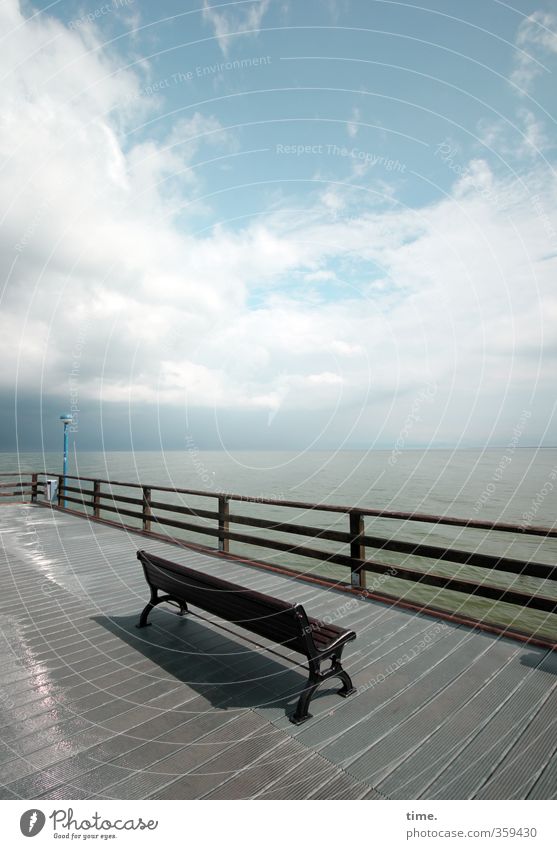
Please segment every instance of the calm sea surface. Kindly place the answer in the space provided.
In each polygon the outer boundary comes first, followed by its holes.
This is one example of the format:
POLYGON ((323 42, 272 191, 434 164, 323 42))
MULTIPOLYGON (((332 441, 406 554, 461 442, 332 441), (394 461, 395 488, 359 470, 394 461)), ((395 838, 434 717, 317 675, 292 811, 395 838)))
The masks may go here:
MULTIPOLYGON (((520 521, 525 513, 534 513, 534 524, 551 525, 557 520, 557 482, 550 476, 557 473, 557 449, 518 449, 513 452, 503 449, 450 451, 446 450, 406 451, 394 456, 390 451, 288 452, 218 452, 193 450, 172 452, 86 452, 69 457, 70 473, 201 490, 232 492, 268 498, 343 504, 509 521, 520 521)), ((55 472, 61 472, 61 457, 59 453, 0 454, 0 466, 3 471, 40 469, 55 472)))
MULTIPOLYGON (((314 502, 376 508, 551 526, 557 521, 557 449, 518 449, 405 451, 397 455, 389 451, 289 452, 212 452, 193 449, 176 452, 86 452, 70 457, 70 474, 213 492, 228 492, 271 499, 314 502)), ((503 553, 510 556, 556 564, 557 541, 526 540, 502 533, 488 540, 478 532, 406 523, 397 533, 400 538, 503 553)), ((554 616, 524 610, 516 620, 516 608, 479 599, 463 599, 462 594, 440 591, 389 578, 380 588, 415 601, 426 601, 506 623, 556 637, 554 616)), ((239 502, 234 508, 235 513, 345 529, 346 517, 239 502)), ((347 581, 347 574, 344 568, 279 552, 270 553, 244 547, 236 551, 347 581)), ((61 454, 23 453, 19 455, 0 453, 0 470, 44 470, 56 473, 61 472, 61 454)), ((412 566, 442 574, 485 580, 485 571, 413 557, 412 566)), ((498 573, 494 583, 513 581, 514 588, 553 596, 553 589, 540 585, 540 581, 498 573)), ((393 523, 367 519, 366 532, 393 535, 393 523)), ((199 499, 194 503, 183 496, 166 496, 167 501, 214 509, 214 500, 199 499)), ((381 552, 381 561, 410 566, 404 556, 381 552)), ((193 541, 208 543, 208 536, 188 535, 193 541)), ((300 543, 300 538, 284 536, 285 540, 300 543)), ((324 544, 330 552, 336 543, 324 544)))

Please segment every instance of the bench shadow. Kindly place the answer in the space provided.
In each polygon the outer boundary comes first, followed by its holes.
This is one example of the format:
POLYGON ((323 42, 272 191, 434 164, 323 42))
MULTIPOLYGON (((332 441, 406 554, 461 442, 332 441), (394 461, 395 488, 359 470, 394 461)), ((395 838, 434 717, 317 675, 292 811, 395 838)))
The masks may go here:
MULTIPOLYGON (((185 684, 184 701, 190 696, 192 691, 205 699, 215 709, 247 708, 260 709, 275 709, 274 713, 290 716, 307 681, 305 670, 294 667, 287 660, 283 663, 272 655, 246 643, 239 634, 238 640, 189 614, 182 617, 159 607, 150 614, 151 626, 140 629, 136 627, 140 614, 117 616, 96 615, 92 619, 179 682, 185 684)), ((312 702, 312 707, 329 688, 324 684, 312 702)))

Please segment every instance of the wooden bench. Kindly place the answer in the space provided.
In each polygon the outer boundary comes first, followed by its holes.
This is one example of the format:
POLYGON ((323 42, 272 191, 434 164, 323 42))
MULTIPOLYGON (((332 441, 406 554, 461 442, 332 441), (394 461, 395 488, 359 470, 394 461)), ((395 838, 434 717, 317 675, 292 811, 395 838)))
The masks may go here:
POLYGON ((161 602, 171 602, 179 607, 181 616, 189 611, 188 603, 295 652, 305 655, 308 661, 309 676, 307 684, 299 698, 295 712, 289 719, 299 725, 311 717, 308 710, 311 699, 320 683, 333 677, 339 678, 344 686, 337 692, 345 698, 355 692, 350 676, 342 667, 341 658, 345 644, 355 639, 357 635, 352 631, 309 617, 301 604, 292 604, 173 562, 141 550, 136 553, 143 567, 146 580, 151 592, 150 600, 143 610, 137 628, 146 627, 150 611, 161 602), (330 660, 330 667, 323 671, 320 664, 330 660), (159 590, 165 594, 159 597, 159 590))

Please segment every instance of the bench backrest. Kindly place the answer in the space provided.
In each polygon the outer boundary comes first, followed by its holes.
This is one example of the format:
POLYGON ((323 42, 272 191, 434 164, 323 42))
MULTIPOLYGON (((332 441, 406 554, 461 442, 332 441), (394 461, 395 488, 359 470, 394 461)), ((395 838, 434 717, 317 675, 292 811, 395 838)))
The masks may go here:
POLYGON ((137 557, 142 563, 148 584, 155 587, 179 600, 183 600, 227 621, 232 622, 256 634, 307 656, 314 653, 313 642, 308 619, 302 606, 292 604, 173 562, 144 551, 137 551, 137 557))

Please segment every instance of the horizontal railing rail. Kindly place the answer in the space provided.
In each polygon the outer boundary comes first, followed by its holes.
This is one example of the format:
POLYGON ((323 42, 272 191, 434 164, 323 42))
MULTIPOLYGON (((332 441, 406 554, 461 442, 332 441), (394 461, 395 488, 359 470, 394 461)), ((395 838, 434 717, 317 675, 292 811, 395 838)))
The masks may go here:
MULTIPOLYGON (((274 499, 228 493, 120 481, 55 473, 1 473, 11 481, 0 484, 0 493, 9 492, 35 500, 46 493, 46 478, 57 479, 57 507, 79 512, 150 535, 185 543, 197 534, 205 541, 202 546, 230 554, 232 544, 236 553, 264 549, 289 555, 280 565, 296 571, 291 559, 302 558, 304 562, 317 561, 346 575, 351 587, 366 594, 369 575, 374 577, 372 592, 388 599, 399 602, 408 595, 407 585, 437 593, 421 607, 435 611, 447 603, 447 595, 437 598, 440 593, 456 594, 462 603, 451 601, 450 608, 466 610, 472 601, 495 605, 504 604, 545 615, 544 629, 554 628, 557 641, 557 566, 554 561, 545 563, 535 559, 544 542, 557 539, 557 528, 340 505, 274 499), (433 533, 439 535, 443 529, 457 528, 458 536, 447 544, 432 544, 427 537, 433 533), (525 541, 536 550, 526 556, 515 557, 508 550, 516 542, 525 541), (267 516, 238 511, 242 503, 245 511, 256 504, 267 516), (476 536, 466 549, 461 540, 470 531, 476 536), (372 532, 366 525, 380 519, 380 533, 372 532), (488 540, 494 545, 503 551, 482 550, 488 540), (491 533, 512 535, 512 539, 491 538, 491 533), (296 512, 298 516, 278 516, 283 509, 296 512), (191 501, 203 498, 199 508, 191 501), (181 503, 168 501, 169 495, 181 503), (386 556, 398 558, 391 563, 386 556), (298 521, 301 513, 306 522, 298 521), (404 539, 410 533, 415 539, 404 539), (391 592, 398 585, 398 594, 391 592)), ((548 555, 555 558, 556 546, 548 555)))
POLYGON ((38 482, 39 473, 19 471, 17 472, 0 472, 0 499, 11 498, 17 498, 23 500, 27 498, 32 501, 36 501, 38 496, 44 494, 44 487, 38 482), (11 478, 5 482, 4 478, 11 478))
MULTIPOLYGON (((224 498, 233 501, 299 509, 344 514, 358 513, 364 516, 379 518, 390 518, 423 523, 463 527, 472 529, 502 531, 520 534, 538 535, 557 538, 557 527, 526 526, 522 524, 489 521, 448 516, 384 510, 343 505, 334 505, 324 502, 310 502, 268 499, 264 497, 243 495, 243 494, 190 489, 157 485, 149 485, 152 490, 210 498, 224 498)), ((67 475, 65 480, 76 480, 109 485, 113 487, 126 487, 140 490, 146 488, 143 484, 132 482, 125 482, 106 479, 67 475)), ((38 473, 50 477, 62 478, 58 473, 38 473)))

